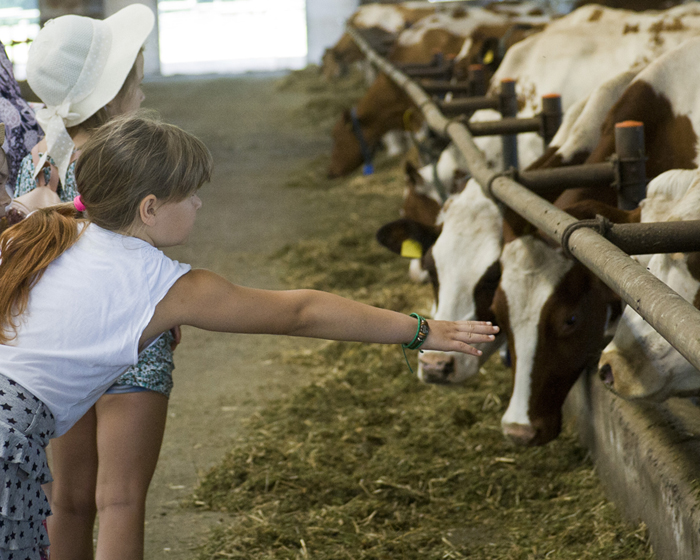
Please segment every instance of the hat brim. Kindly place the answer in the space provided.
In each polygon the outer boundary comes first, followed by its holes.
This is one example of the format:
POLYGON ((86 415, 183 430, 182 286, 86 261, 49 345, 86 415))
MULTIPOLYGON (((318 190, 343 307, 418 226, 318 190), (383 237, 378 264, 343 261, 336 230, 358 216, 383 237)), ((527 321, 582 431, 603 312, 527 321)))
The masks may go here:
POLYGON ((133 4, 126 7, 101 22, 110 28, 112 42, 109 53, 99 81, 94 91, 85 99, 72 106, 72 112, 78 113, 80 117, 75 120, 66 119, 66 127, 74 126, 84 121, 115 98, 122 87, 136 59, 139 52, 153 28, 155 23, 155 17, 151 9, 141 4, 133 4))

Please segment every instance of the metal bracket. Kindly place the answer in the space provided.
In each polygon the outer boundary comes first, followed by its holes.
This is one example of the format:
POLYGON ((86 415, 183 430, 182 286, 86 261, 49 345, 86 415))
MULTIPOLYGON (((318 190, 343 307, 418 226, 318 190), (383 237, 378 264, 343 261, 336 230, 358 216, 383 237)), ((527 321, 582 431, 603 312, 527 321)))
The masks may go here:
POLYGON ((573 232, 579 229, 584 228, 592 229, 604 237, 605 237, 612 227, 613 223, 606 217, 599 214, 594 219, 580 220, 567 226, 562 234, 561 241, 561 246, 564 254, 568 259, 577 260, 571 252, 569 246, 569 239, 573 232))

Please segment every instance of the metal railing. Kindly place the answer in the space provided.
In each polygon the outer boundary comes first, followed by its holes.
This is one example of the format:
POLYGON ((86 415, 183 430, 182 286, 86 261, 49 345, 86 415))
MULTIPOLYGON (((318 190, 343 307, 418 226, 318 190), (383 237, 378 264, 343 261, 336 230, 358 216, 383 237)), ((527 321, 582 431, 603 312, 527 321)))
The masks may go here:
MULTIPOLYGON (((351 26, 346 29, 368 60, 400 87, 421 111, 428 126, 437 134, 451 138, 468 163, 470 173, 482 187, 486 195, 503 203, 567 249, 580 262, 596 275, 638 313, 694 366, 700 370, 700 311, 648 271, 639 263, 610 241, 590 228, 576 229, 563 240, 564 231, 577 220, 512 179, 490 169, 483 154, 475 144, 467 126, 459 119, 449 119, 444 116, 438 105, 417 83, 373 51, 351 26)), ((648 228, 653 224, 634 224, 648 228)))

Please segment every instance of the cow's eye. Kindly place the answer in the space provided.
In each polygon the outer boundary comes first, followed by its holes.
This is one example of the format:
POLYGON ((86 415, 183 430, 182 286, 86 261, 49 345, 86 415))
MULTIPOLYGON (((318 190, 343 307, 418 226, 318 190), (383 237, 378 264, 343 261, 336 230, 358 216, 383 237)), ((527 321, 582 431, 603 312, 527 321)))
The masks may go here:
POLYGON ((577 317, 575 314, 571 314, 573 315, 568 316, 566 320, 565 319, 565 324, 570 327, 575 325, 577 321, 577 317))

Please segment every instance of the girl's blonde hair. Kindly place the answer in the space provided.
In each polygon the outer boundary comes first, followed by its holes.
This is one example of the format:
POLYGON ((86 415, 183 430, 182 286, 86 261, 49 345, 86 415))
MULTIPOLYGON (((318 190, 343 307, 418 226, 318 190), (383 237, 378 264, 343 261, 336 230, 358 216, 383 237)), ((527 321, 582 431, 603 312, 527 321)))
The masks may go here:
POLYGON ((192 194, 211 178, 212 160, 210 152, 200 140, 176 126, 164 123, 144 113, 129 116, 117 117, 98 129, 85 144, 76 166, 76 184, 89 219, 81 220, 73 204, 64 204, 38 210, 0 235, 0 344, 5 344, 14 338, 20 317, 26 309, 30 290, 42 276, 48 265, 76 242, 80 235, 79 221, 90 222, 114 232, 125 232, 138 219, 140 202, 151 193, 161 202, 179 202, 192 194))

